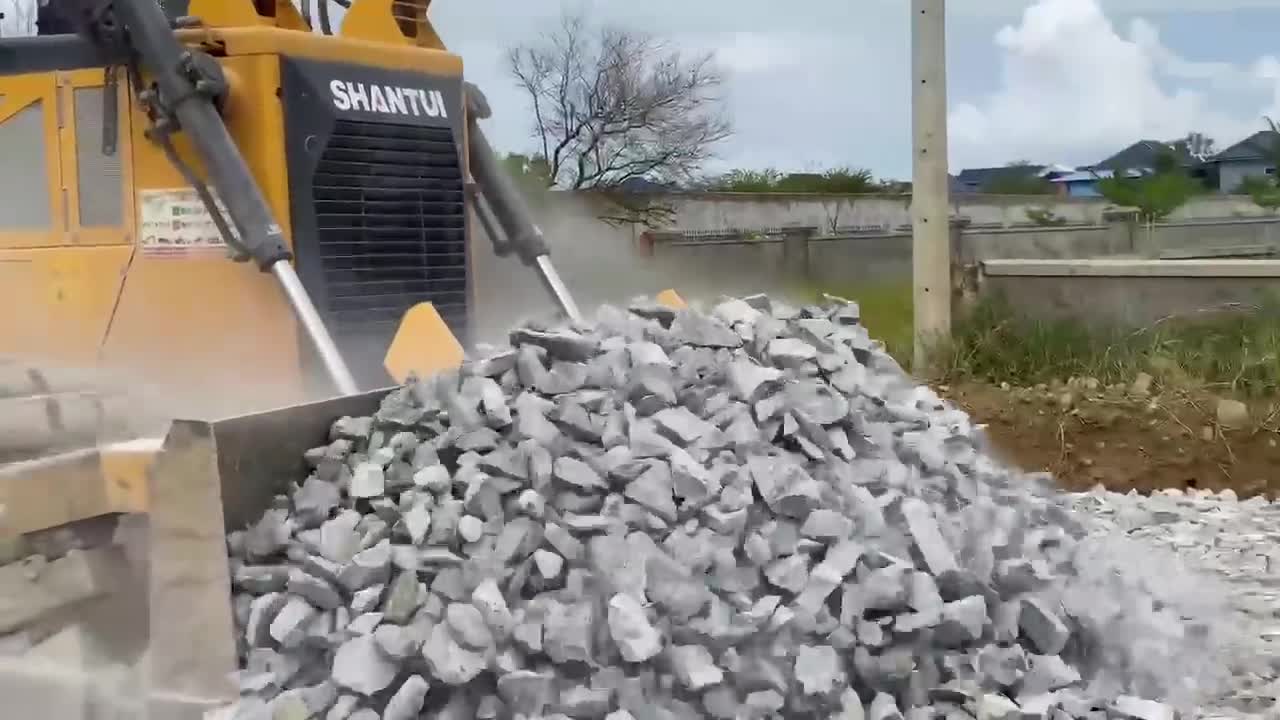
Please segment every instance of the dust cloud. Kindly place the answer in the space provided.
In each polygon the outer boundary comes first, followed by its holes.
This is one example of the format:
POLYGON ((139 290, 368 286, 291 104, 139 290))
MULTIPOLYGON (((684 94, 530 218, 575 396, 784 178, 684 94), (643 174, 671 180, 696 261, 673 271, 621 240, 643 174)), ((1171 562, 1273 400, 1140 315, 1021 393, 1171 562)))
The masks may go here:
MULTIPOLYGON (((717 246, 669 248, 659 247, 651 254, 644 252, 641 237, 643 227, 615 227, 599 219, 607 210, 606 200, 553 192, 535 200, 535 210, 552 250, 551 259, 586 316, 602 303, 625 303, 636 296, 650 296, 671 287, 687 300, 713 300, 723 294, 739 295, 765 291, 776 297, 785 297, 779 280, 780 250, 777 245, 763 246, 752 252, 733 246, 732 254, 717 246)), ((523 265, 516 256, 496 257, 489 241, 477 224, 470 246, 475 304, 471 341, 481 343, 504 344, 507 329, 528 318, 553 316, 558 310, 541 284, 534 268, 523 265)))

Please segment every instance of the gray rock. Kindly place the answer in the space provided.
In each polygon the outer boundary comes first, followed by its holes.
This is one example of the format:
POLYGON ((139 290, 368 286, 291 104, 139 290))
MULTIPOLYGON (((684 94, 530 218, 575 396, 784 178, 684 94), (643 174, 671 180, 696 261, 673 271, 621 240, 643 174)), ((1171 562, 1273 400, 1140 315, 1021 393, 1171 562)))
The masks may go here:
POLYGON ((271 637, 284 648, 291 648, 300 645, 306 636, 307 626, 317 613, 316 609, 311 606, 307 601, 299 597, 290 597, 286 604, 280 610, 272 621, 269 630, 271 637))
POLYGON ((662 462, 656 462, 647 466, 646 470, 625 487, 624 495, 667 522, 674 522, 678 515, 673 495, 674 487, 669 465, 662 462))
POLYGON ((423 639, 417 637, 414 632, 407 628, 394 625, 380 625, 373 631, 373 637, 379 650, 387 657, 402 664, 420 651, 423 639))
POLYGON ((561 457, 554 462, 553 474, 556 479, 571 486, 590 491, 595 490, 607 490, 609 486, 596 470, 580 460, 568 457, 561 457))
POLYGON ((373 498, 382 496, 385 492, 386 482, 384 468, 380 465, 370 462, 366 462, 358 465, 354 468, 349 492, 352 497, 359 498, 373 498))
POLYGON ((696 691, 718 684, 724 680, 723 671, 716 665, 710 653, 705 647, 688 645, 673 645, 667 649, 666 655, 671 668, 677 679, 684 687, 696 691))
POLYGON ((1022 681, 1021 692, 1034 694, 1039 693, 1049 693, 1075 684, 1081 681, 1081 676, 1078 670, 1069 666, 1062 658, 1056 655, 1028 655, 1029 668, 1022 681))
POLYGON ((430 464, 418 469, 413 476, 414 485, 437 495, 447 492, 452 487, 452 479, 447 468, 438 464, 430 464))
POLYGON ((557 554, 549 551, 540 549, 534 552, 533 557, 534 562, 541 576, 548 579, 555 579, 559 577, 564 567, 564 558, 557 554))
POLYGON ((353 619, 346 627, 347 634, 352 636, 373 634, 383 619, 383 614, 378 612, 366 612, 353 619))
POLYGON ((1280 529, 1259 521, 1271 503, 1189 493, 1126 498, 1100 492, 1064 497, 1039 478, 1009 470, 986 454, 981 429, 927 388, 917 386, 863 329, 858 308, 833 299, 799 309, 762 297, 721 301, 714 311, 602 308, 594 323, 533 324, 511 334, 517 347, 393 391, 374 416, 336 422, 330 444, 306 451, 307 475, 280 479, 290 495, 276 498, 259 521, 227 537, 242 673, 243 711, 283 717, 415 717, 427 707, 438 718, 579 717, 645 720, 694 718, 838 717, 852 720, 1013 718, 1103 719, 1166 720, 1166 705, 1133 700, 1138 691, 1176 707, 1187 684, 1238 669, 1224 696, 1243 707, 1275 695, 1267 678, 1280 662, 1241 669, 1242 659, 1215 653, 1218 618, 1162 589, 1180 573, 1158 569, 1151 551, 1114 550, 1106 533, 1118 528, 1132 542, 1195 548, 1256 593, 1245 602, 1265 617, 1279 555, 1266 548, 1280 529))
POLYGON ((712 431, 713 427, 683 407, 664 409, 653 416, 653 420, 659 431, 670 440, 682 446, 692 445, 712 431))
POLYGON ((232 582, 235 587, 255 595, 260 595, 286 590, 291 571, 288 565, 273 565, 267 566, 247 565, 235 568, 232 574, 232 582))
POLYGON ((472 593, 472 603, 479 611, 491 631, 500 638, 505 639, 514 628, 514 619, 506 601, 496 582, 491 578, 481 582, 472 593))
POLYGON ((342 564, 349 562, 360 549, 361 537, 354 531, 361 518, 358 512, 350 511, 344 511, 322 525, 320 529, 320 545, 318 549, 321 555, 326 559, 332 562, 342 564))
POLYGON ((358 696, 352 695, 341 695, 324 716, 326 720, 348 720, 356 712, 360 700, 358 696))
POLYGON ((662 636, 650 623, 643 608, 635 598, 627 594, 617 593, 610 599, 608 609, 608 625, 610 634, 624 660, 635 663, 646 662, 661 652, 663 647, 662 636))
POLYGON ((712 348, 736 348, 742 345, 742 338, 731 329, 710 317, 687 311, 678 311, 670 329, 672 337, 687 345, 712 348))
POLYGON ((1129 696, 1121 696, 1116 698, 1110 709, 1118 716, 1127 720, 1173 720, 1177 715, 1173 707, 1163 703, 1129 696))
POLYGON ((1019 626, 1040 653, 1048 655, 1055 655, 1062 652, 1071 633, 1065 624, 1043 601, 1033 598, 1025 598, 1022 603, 1019 619, 1019 626))
POLYGON ((773 361, 786 366, 795 366, 804 361, 817 359, 818 351, 810 344, 796 338, 779 338, 768 342, 767 353, 773 361))
POLYGON ((382 596, 385 590, 385 585, 379 584, 359 591, 353 594, 349 607, 350 611, 357 615, 373 611, 380 604, 382 596))
POLYGON ((893 696, 881 692, 874 697, 871 703, 867 714, 868 720, 903 720, 903 716, 893 696))
POLYGON ((422 545, 427 538, 431 525, 431 510, 425 503, 415 503, 409 510, 402 515, 402 521, 412 543, 416 546, 422 545))
POLYGON ((494 639, 492 633, 486 623, 481 611, 471 604, 453 603, 446 608, 445 618, 449 626, 453 638, 465 647, 480 651, 486 650, 494 645, 494 639))
POLYGON ((342 597, 334 586, 327 580, 311 575, 300 569, 294 568, 289 571, 287 588, 289 592, 304 598, 312 605, 323 610, 332 610, 340 607, 343 603, 342 597))
POLYGON ((384 584, 390 579, 391 561, 391 542, 384 539, 376 545, 353 556, 350 562, 343 567, 338 576, 338 582, 350 592, 355 592, 377 584, 384 584))
POLYGON ((989 620, 987 614, 985 598, 980 595, 976 595, 949 603, 942 606, 941 623, 937 629, 938 640, 946 646, 961 647, 980 639, 989 620))
POLYGON ((555 677, 548 673, 542 673, 520 670, 499 677, 497 681, 497 691, 509 706, 520 709, 532 716, 538 716, 542 714, 545 707, 551 703, 554 691, 555 677))
POLYGON ((419 675, 410 675, 387 703, 382 715, 382 720, 415 720, 421 711, 430 686, 427 680, 419 675))
POLYGON ((834 648, 827 646, 802 646, 797 650, 795 664, 795 676, 805 694, 812 695, 825 695, 834 691, 844 680, 844 674, 839 657, 834 648))
POLYGON ((848 538, 853 529, 853 521, 838 511, 823 509, 818 509, 810 513, 801 529, 801 534, 807 537, 822 540, 836 540, 848 538))
POLYGON ((533 345, 543 348, 553 359, 578 362, 588 360, 599 351, 599 344, 591 339, 572 331, 554 332, 542 332, 526 328, 512 331, 509 336, 512 346, 533 345))
POLYGON ((483 654, 466 649, 455 640, 447 624, 441 623, 433 627, 430 635, 423 646, 422 654, 433 677, 448 685, 455 686, 464 685, 478 676, 486 667, 487 663, 483 654))
POLYGON ((384 620, 389 623, 400 625, 406 624, 421 606, 420 597, 424 594, 415 572, 401 571, 389 587, 384 604, 384 620))
POLYGON ((333 483, 324 481, 313 475, 308 478, 293 496, 294 511, 307 527, 312 527, 318 525, 325 520, 338 505, 341 499, 340 489, 333 483))
POLYGON ((377 644, 372 636, 362 635, 351 639, 341 645, 334 656, 333 665, 333 680, 338 685, 366 696, 371 696, 389 687, 397 672, 396 664, 378 651, 377 644))
POLYGON ((978 700, 976 710, 976 719, 981 720, 1021 720, 1022 712, 1016 703, 1004 696, 992 693, 985 693, 978 700))
POLYGON ((929 572, 935 576, 958 570, 954 555, 943 537, 931 510, 925 502, 915 498, 903 499, 901 510, 909 532, 923 558, 929 572))
POLYGON ((288 597, 280 593, 269 593, 253 600, 250 609, 249 618, 245 630, 245 637, 249 647, 267 648, 273 641, 271 628, 277 616, 288 602, 288 597))
POLYGON ((543 623, 543 646, 546 653, 554 662, 562 664, 569 662, 591 662, 593 647, 592 634, 594 630, 595 617, 593 605, 586 602, 569 605, 553 601, 548 607, 543 623))
POLYGON ((458 533, 464 542, 472 543, 481 539, 484 535, 484 522, 479 518, 470 515, 466 515, 459 519, 457 527, 458 533))
POLYGON ((447 545, 455 541, 458 530, 458 526, 464 511, 462 502, 452 499, 443 499, 432 511, 431 527, 426 541, 432 545, 447 545))

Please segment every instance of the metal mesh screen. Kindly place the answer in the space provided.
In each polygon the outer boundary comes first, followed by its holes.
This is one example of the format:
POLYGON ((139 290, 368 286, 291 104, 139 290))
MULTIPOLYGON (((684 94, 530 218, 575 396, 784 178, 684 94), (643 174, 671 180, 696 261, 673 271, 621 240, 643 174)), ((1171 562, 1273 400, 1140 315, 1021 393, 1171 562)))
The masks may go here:
POLYGON ((324 285, 313 292, 323 299, 325 319, 357 377, 365 386, 376 387, 387 382, 382 357, 407 309, 420 302, 431 302, 457 336, 465 337, 467 306, 467 265, 463 183, 457 147, 449 128, 428 128, 342 120, 337 123, 315 171, 312 188, 319 259, 324 271, 324 285))
POLYGON ((0 164, 7 168, 21 168, 20 172, 0 172, 0 230, 27 229, 48 229, 52 227, 53 215, 49 193, 48 149, 45 142, 43 104, 37 102, 21 110, 4 122, 0 122, 0 164))
POLYGON ((77 153, 80 225, 86 227, 120 227, 123 223, 123 192, 119 151, 110 156, 103 154, 103 88, 77 88, 74 93, 77 153))

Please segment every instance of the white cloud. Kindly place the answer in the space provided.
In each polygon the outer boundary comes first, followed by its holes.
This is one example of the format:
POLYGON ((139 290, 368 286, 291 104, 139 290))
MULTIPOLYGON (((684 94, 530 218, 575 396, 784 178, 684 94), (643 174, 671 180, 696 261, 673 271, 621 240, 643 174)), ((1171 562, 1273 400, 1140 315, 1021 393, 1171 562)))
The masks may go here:
MULTIPOLYGON (((1280 9, 1280 0, 1102 0, 1102 6, 1106 11, 1116 13, 1154 13, 1223 12, 1248 9, 1280 9)), ((948 6, 949 12, 967 16, 990 17, 1002 17, 1014 15, 1035 4, 1035 0, 953 0, 948 6)))
POLYGON ((1280 62, 1265 58, 1252 67, 1238 67, 1228 63, 1188 61, 1162 45, 1155 27, 1140 19, 1134 22, 1127 38, 1119 33, 1097 0, 1040 0, 1024 11, 1020 24, 1003 28, 996 37, 1003 64, 1000 90, 978 102, 956 104, 950 116, 952 155, 958 166, 993 164, 1026 157, 1048 162, 1082 163, 1095 161, 1139 139, 1170 139, 1194 131, 1204 131, 1225 145, 1257 130, 1265 108, 1280 107, 1280 62), (1257 112, 1227 113, 1200 86, 1247 92, 1257 112), (1180 85, 1171 90, 1164 85, 1171 81, 1180 85))

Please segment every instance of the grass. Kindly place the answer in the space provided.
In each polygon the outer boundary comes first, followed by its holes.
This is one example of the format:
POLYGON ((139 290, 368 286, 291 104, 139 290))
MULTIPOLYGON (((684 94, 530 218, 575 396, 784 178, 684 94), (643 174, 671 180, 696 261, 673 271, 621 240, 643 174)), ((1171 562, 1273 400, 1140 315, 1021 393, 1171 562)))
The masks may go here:
POLYGON ((940 351, 939 364, 950 379, 971 379, 1029 385, 1077 377, 1092 377, 1104 384, 1129 383, 1142 371, 1184 387, 1201 387, 1248 397, 1273 396, 1280 392, 1280 303, 1267 301, 1254 306, 1237 306, 1190 316, 1166 318, 1146 328, 1135 330, 1090 326, 1075 320, 1035 320, 1020 316, 1003 301, 985 300, 954 328, 952 344, 940 351))
MULTIPOLYGON (((971 380, 1027 386, 1075 377, 1092 377, 1104 384, 1131 383, 1141 371, 1183 387, 1196 387, 1244 397, 1273 397, 1280 394, 1280 298, 1269 298, 1249 306, 1235 306, 1183 317, 1170 317, 1138 330, 1091 326, 1071 319, 1037 320, 1021 316, 999 298, 982 300, 953 330, 952 342, 936 350, 935 360, 942 382, 971 380)), ((909 368, 912 355, 912 308, 910 283, 819 288, 814 290, 857 300, 871 335, 881 341, 900 363, 909 368)))
POLYGON ((901 363, 909 363, 913 353, 913 311, 911 282, 821 287, 809 291, 814 299, 822 292, 857 301, 861 310, 863 321, 872 337, 885 343, 887 350, 901 363))

